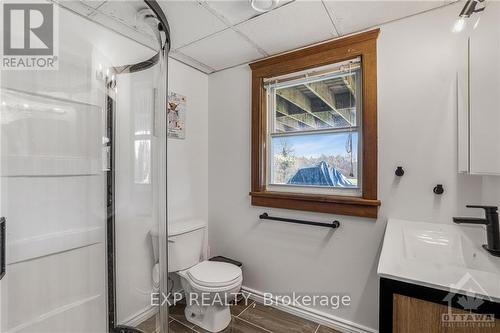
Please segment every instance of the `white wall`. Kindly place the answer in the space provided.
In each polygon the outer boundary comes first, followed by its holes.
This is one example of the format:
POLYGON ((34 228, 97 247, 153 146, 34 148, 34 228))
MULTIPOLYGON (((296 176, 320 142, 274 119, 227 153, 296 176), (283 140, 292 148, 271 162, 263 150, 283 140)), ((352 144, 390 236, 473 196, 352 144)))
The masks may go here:
POLYGON ((378 279, 376 272, 385 225, 388 217, 451 223, 451 216, 465 213, 464 204, 481 201, 482 194, 496 193, 499 200, 498 184, 484 191, 481 177, 457 175, 456 75, 460 36, 450 32, 461 5, 457 4, 382 26, 378 44, 379 196, 382 203, 377 220, 254 207, 250 205, 250 88, 251 72, 247 65, 209 75, 209 210, 211 255, 224 255, 242 261, 244 265, 244 286, 261 291, 272 292, 349 293, 353 299, 352 307, 337 311, 318 308, 325 316, 333 316, 373 329, 378 328, 378 279), (341 228, 334 232, 321 228, 259 221, 258 215, 265 211, 279 216, 327 221, 337 218, 341 221, 341 228), (444 185, 445 193, 441 196, 433 195, 432 190, 437 183, 444 185), (404 178, 396 179, 393 171, 401 164, 406 172, 404 178))
POLYGON ((491 205, 498 206, 500 202, 500 177, 496 176, 483 176, 482 179, 482 203, 487 205, 491 205))
MULTIPOLYGON (((167 179, 168 197, 168 222, 192 218, 208 220, 208 76, 203 73, 181 63, 173 59, 169 59, 169 91, 178 93, 187 97, 186 125, 186 134, 185 139, 168 139, 167 147, 168 161, 167 179)), ((173 290, 181 290, 180 282, 175 274, 170 274, 174 282, 173 290)))
POLYGON ((186 129, 186 136, 185 140, 177 139, 169 139, 167 148, 168 154, 168 199, 169 221, 190 218, 196 218, 207 219, 208 215, 207 203, 208 185, 208 76, 173 59, 169 59, 169 90, 187 96, 186 129))

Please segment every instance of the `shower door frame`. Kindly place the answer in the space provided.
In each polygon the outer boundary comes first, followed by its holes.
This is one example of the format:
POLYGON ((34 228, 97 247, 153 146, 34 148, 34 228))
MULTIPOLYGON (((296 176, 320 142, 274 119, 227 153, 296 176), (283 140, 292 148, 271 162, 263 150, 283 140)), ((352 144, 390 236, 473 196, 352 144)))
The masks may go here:
MULTIPOLYGON (((110 169, 107 174, 106 199, 107 218, 106 222, 107 230, 107 277, 108 333, 118 333, 123 332, 124 327, 116 324, 116 282, 115 265, 116 261, 115 250, 115 210, 114 206, 115 202, 114 193, 115 182, 114 165, 114 138, 116 99, 110 94, 108 86, 108 91, 106 95, 106 130, 110 140, 110 158, 109 165, 110 169)), ((168 55, 171 45, 169 24, 163 11, 156 0, 143 0, 146 4, 153 12, 159 21, 158 28, 160 32, 163 31, 165 35, 165 43, 161 45, 157 55, 140 63, 124 66, 121 68, 128 68, 119 73, 128 73, 145 70, 156 65, 161 61, 164 61, 166 68, 165 73, 168 77, 168 55)), ((160 279, 160 302, 162 303, 164 295, 168 289, 168 270, 167 221, 163 224, 159 223, 159 245, 160 279)), ((160 320, 160 333, 168 333, 168 306, 160 304, 158 313, 160 320)), ((159 93, 164 93, 167 101, 168 91, 168 78, 165 76, 165 91, 159 93)), ((165 116, 164 122, 166 127, 166 112, 159 112, 165 116)), ((167 206, 167 195, 165 192, 165 209, 167 206)), ((165 134, 165 149, 167 149, 167 137, 165 134)), ((167 167, 167 162, 165 159, 165 168, 167 167)), ((165 158, 167 155, 165 150, 165 158)))

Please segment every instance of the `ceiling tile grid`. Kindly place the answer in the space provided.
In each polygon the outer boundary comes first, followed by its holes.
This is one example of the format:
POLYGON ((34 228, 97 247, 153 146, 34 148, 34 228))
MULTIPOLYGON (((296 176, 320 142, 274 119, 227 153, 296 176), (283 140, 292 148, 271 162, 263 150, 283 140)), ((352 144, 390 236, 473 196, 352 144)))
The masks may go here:
POLYGON ((240 31, 260 46, 269 54, 275 54, 287 51, 336 37, 338 36, 328 14, 321 1, 296 1, 294 2, 247 21, 237 26, 240 31))
POLYGON ((178 51, 218 71, 230 67, 255 60, 263 56, 255 47, 240 36, 237 32, 229 28, 221 32, 179 49, 178 51))
POLYGON ((207 74, 215 72, 216 70, 196 60, 181 52, 177 50, 174 50, 169 52, 169 57, 177 60, 189 66, 197 69, 207 74))
POLYGON ((422 1, 372 1, 304 0, 281 0, 278 7, 266 13, 260 13, 252 9, 249 0, 175 0, 160 0, 159 2, 166 14, 171 29, 172 49, 170 56, 208 74, 228 68, 254 61, 267 56, 281 53, 366 29, 443 6, 449 4, 452 0, 422 1))
POLYGON ((339 34, 343 35, 364 30, 368 28, 406 17, 429 10, 445 4, 440 1, 325 1, 326 7, 333 19, 338 30, 339 34))
POLYGON ((128 37, 143 45, 152 49, 156 48, 158 43, 156 37, 147 23, 145 23, 140 14, 141 10, 147 10, 147 6, 139 1, 135 2, 128 2, 124 5, 123 0, 82 0, 78 1, 60 0, 47 0, 54 2, 78 15, 91 18, 94 21, 118 33, 128 37))
POLYGON ((227 28, 227 25, 218 18, 203 7, 202 3, 197 1, 161 1, 160 3, 165 13, 169 23, 172 43, 172 49, 176 49, 202 39, 227 28))

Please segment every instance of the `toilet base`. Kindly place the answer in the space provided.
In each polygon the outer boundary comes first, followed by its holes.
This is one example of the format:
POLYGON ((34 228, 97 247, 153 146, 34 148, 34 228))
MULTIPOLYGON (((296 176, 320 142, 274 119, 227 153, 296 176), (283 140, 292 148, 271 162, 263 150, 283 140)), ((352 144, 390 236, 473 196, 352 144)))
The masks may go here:
MULTIPOLYGON (((181 284, 184 291, 186 300, 185 317, 189 322, 198 326, 205 330, 213 333, 222 331, 228 327, 231 321, 231 314, 229 305, 234 299, 236 293, 240 290, 242 281, 241 270, 236 266, 233 267, 239 272, 239 277, 229 285, 214 287, 206 287, 198 285, 189 278, 189 274, 184 271, 177 272, 181 279, 181 284)), ((213 264, 219 264, 233 266, 226 263, 217 263, 213 262, 213 264)))
POLYGON ((230 311, 229 306, 215 305, 209 306, 191 305, 187 305, 185 309, 185 316, 188 321, 208 331, 213 332, 219 332, 225 329, 229 324, 231 320, 231 315, 230 311))

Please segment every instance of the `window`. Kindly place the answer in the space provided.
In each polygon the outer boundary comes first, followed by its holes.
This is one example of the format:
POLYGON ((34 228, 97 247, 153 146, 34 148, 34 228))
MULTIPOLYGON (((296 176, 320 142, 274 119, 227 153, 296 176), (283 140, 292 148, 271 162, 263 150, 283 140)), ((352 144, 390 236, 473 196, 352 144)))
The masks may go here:
POLYGON ((361 81, 360 58, 335 64, 326 68, 317 68, 291 78, 272 78, 265 81, 269 128, 267 137, 269 177, 266 188, 278 191, 291 191, 295 192, 332 194, 360 196, 361 183, 358 179, 360 162, 358 154, 361 141, 358 140, 361 122, 356 102, 361 100, 359 85, 361 81))
POLYGON ((252 205, 304 210, 369 217, 376 217, 380 203, 377 199, 377 143, 376 40, 379 30, 373 31, 336 40, 267 59, 251 64, 252 72, 252 205))

